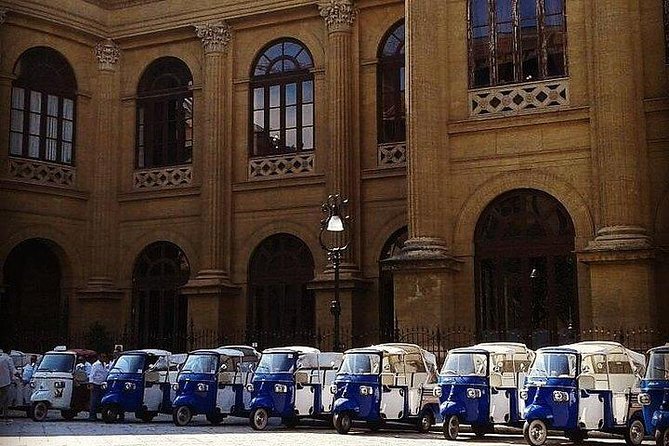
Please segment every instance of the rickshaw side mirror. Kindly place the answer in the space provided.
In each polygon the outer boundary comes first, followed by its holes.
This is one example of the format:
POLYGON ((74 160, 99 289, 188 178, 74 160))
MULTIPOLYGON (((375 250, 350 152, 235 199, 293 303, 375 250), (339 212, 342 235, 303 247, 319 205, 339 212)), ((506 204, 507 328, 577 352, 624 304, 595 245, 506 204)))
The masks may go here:
POLYGON ((490 386, 493 388, 498 388, 502 386, 502 376, 499 372, 495 372, 490 375, 490 386))
POLYGON ((596 381, 594 376, 589 374, 581 374, 578 378, 578 383, 579 389, 584 390, 594 390, 595 388, 596 381))

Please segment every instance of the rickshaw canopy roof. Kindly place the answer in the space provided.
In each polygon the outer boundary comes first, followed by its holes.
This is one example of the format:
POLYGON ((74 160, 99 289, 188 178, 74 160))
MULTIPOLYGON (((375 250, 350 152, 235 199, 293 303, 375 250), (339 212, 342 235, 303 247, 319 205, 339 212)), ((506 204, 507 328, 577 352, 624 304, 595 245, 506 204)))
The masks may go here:
POLYGON ((209 354, 222 356, 235 357, 243 357, 244 355, 243 351, 227 348, 222 348, 221 347, 214 349, 201 349, 190 352, 189 354, 209 354))
POLYGON ((655 347, 648 350, 648 353, 669 353, 669 343, 667 343, 666 345, 660 346, 655 347))
POLYGON ((384 355, 396 355, 401 356, 409 354, 419 354, 424 361, 426 369, 430 371, 436 372, 437 366, 436 356, 432 353, 415 344, 403 343, 387 343, 374 345, 361 349, 355 349, 347 351, 346 353, 380 353, 384 355))
POLYGON ((488 353, 495 354, 512 354, 510 355, 521 354, 529 356, 534 356, 534 351, 526 347, 526 344, 516 343, 482 343, 469 347, 462 347, 449 350, 449 353, 480 353, 484 354, 488 353))
POLYGON ((335 352, 322 352, 314 353, 308 352, 310 353, 301 354, 298 360, 300 368, 306 369, 329 368, 338 368, 342 361, 343 354, 335 352))
POLYGON ((254 356, 259 359, 260 353, 254 347, 245 345, 223 345, 217 348, 220 349, 228 349, 237 350, 242 352, 243 356, 254 356))
POLYGON ((286 347, 282 347, 272 348, 267 349, 262 352, 263 354, 280 353, 295 353, 301 355, 310 353, 314 354, 315 353, 320 353, 320 350, 312 347, 300 346, 290 346, 286 347))
POLYGON ((121 352, 122 355, 128 354, 154 356, 170 356, 173 354, 170 352, 165 350, 155 349, 139 349, 137 350, 133 350, 121 352))
POLYGON ((617 354, 622 354, 628 357, 632 363, 644 367, 646 362, 644 354, 633 351, 616 342, 598 341, 585 341, 556 347, 546 347, 538 350, 538 352, 568 352, 583 355, 589 355, 600 354, 604 355, 617 354))

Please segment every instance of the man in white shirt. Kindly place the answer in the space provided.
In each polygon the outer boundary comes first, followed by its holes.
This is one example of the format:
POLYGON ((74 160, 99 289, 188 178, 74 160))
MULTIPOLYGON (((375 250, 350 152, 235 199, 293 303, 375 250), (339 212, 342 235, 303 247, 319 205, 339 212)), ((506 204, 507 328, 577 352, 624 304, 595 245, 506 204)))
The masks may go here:
POLYGON ((14 377, 20 377, 15 367, 12 359, 9 355, 11 352, 11 348, 3 348, 3 350, 0 354, 0 413, 5 421, 8 421, 9 390, 14 377))
POLYGON ((108 371, 105 365, 107 358, 106 354, 103 353, 99 355, 99 359, 92 364, 89 375, 88 373, 90 391, 91 389, 89 416, 89 420, 97 420, 97 410, 102 398, 102 385, 106 380, 108 371))
POLYGON ((22 372, 22 387, 21 391, 22 405, 27 406, 31 404, 30 397, 32 393, 32 389, 30 386, 30 382, 35 371, 37 367, 37 355, 31 355, 30 359, 30 363, 25 365, 22 372))

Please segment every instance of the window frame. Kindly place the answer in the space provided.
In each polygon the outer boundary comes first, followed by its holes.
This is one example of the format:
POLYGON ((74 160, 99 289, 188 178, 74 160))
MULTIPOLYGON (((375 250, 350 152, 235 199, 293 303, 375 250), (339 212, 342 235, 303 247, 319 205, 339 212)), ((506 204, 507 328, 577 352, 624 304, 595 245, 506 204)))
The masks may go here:
POLYGON ((401 48, 401 50, 394 55, 384 55, 384 49, 389 39, 393 37, 396 31, 401 27, 405 27, 405 19, 403 18, 396 22, 387 30, 379 44, 377 58, 378 58, 377 67, 377 143, 380 144, 406 142, 406 100, 403 104, 401 99, 406 91, 406 67, 405 52, 406 36, 401 48), (398 110, 402 104, 404 113, 402 117, 395 115, 393 119, 394 123, 394 135, 388 135, 384 124, 383 114, 385 102, 384 101, 385 97, 383 87, 387 74, 391 74, 394 82, 393 89, 393 103, 398 110), (397 134, 398 120, 403 121, 404 131, 403 129, 404 138, 399 140, 396 136, 397 134), (402 89, 400 72, 403 67, 405 70, 405 82, 404 89, 402 89))

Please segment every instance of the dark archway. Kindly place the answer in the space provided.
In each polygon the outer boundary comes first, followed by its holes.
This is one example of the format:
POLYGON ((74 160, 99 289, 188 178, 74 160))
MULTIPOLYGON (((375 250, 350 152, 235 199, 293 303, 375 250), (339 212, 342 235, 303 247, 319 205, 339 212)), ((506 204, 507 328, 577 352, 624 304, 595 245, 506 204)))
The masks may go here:
POLYGON ((67 308, 62 288, 63 278, 62 265, 55 251, 56 246, 53 242, 43 239, 31 239, 18 244, 10 253, 5 262, 3 269, 3 284, 5 288, 0 305, 0 339, 10 341, 15 348, 27 351, 42 351, 63 341, 67 335, 67 308))
POLYGON ((398 254, 408 238, 408 228, 405 226, 393 233, 384 245, 379 258, 379 280, 378 284, 379 306, 379 317, 380 341, 391 341, 395 339, 394 331, 395 327, 394 292, 394 286, 392 272, 383 269, 381 263, 385 260, 398 254))
POLYGON ((563 340, 569 336, 569 328, 576 329, 578 325, 578 306, 576 272, 576 261, 574 250, 575 231, 573 223, 564 206, 551 196, 541 191, 529 189, 519 189, 505 193, 494 200, 484 211, 477 224, 475 238, 475 264, 478 324, 478 331, 484 339, 501 339, 522 341, 534 347, 538 347, 563 340))
POLYGON ((175 244, 163 241, 150 244, 140 253, 135 262, 133 274, 133 318, 138 336, 138 340, 141 346, 154 346, 181 351, 186 348, 187 316, 187 299, 180 294, 180 288, 188 282, 190 275, 190 265, 185 253, 175 244))
POLYGON ((315 304, 313 291, 308 289, 306 285, 314 279, 314 261, 311 251, 303 241, 293 235, 283 233, 273 235, 262 241, 252 254, 249 264, 248 295, 249 302, 247 319, 251 340, 258 342, 264 347, 275 345, 295 343, 313 343, 315 304))

